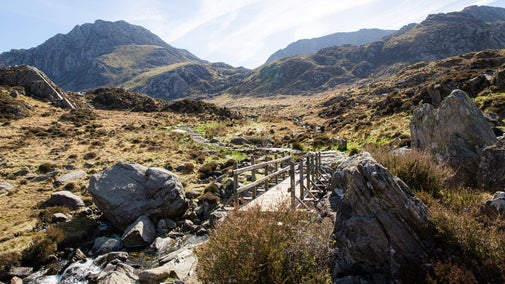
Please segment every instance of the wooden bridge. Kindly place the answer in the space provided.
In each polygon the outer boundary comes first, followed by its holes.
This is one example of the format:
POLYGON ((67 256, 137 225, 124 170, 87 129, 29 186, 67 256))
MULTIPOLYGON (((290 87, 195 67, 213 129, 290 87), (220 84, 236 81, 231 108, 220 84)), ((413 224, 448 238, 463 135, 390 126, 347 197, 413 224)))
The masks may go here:
POLYGON ((251 165, 239 168, 236 164, 233 171, 234 194, 231 202, 235 208, 240 208, 240 210, 245 210, 252 207, 259 206, 262 211, 269 211, 276 210, 281 203, 290 203, 291 207, 295 209, 306 209, 310 210, 315 201, 319 200, 327 191, 331 189, 331 171, 326 173, 325 169, 332 163, 337 161, 337 152, 333 151, 326 152, 310 152, 300 158, 296 161, 291 156, 281 157, 276 157, 272 160, 264 159, 266 160, 257 164, 252 158, 251 165), (241 186, 240 181, 250 182, 241 186))

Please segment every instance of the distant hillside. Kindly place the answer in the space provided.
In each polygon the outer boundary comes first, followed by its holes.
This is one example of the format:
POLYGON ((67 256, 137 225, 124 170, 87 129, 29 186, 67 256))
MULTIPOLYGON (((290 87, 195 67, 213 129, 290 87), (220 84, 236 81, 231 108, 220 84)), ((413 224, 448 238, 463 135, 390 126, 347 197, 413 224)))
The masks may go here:
POLYGON ((25 64, 37 67, 44 72, 60 86, 66 90, 79 91, 102 86, 114 86, 128 80, 138 74, 155 67, 164 66, 184 62, 204 62, 186 50, 174 48, 146 29, 123 21, 111 22, 98 20, 91 24, 76 25, 68 34, 58 34, 37 47, 26 50, 14 50, 0 54, 0 66, 19 65, 25 64))
POLYGON ((341 46, 346 44, 357 45, 361 45, 379 40, 385 36, 392 34, 395 30, 367 29, 363 29, 353 32, 340 32, 316 38, 299 40, 290 44, 286 47, 277 51, 270 56, 266 62, 267 63, 275 60, 297 55, 307 55, 318 51, 323 48, 334 46, 341 46))
POLYGON ((333 88, 344 83, 354 83, 360 80, 367 80, 371 81, 385 79, 394 74, 403 67, 416 62, 437 60, 466 53, 488 49, 498 49, 505 48, 505 9, 482 6, 471 6, 462 11, 443 14, 430 15, 422 23, 409 25, 379 41, 359 46, 347 46, 325 48, 308 57, 292 57, 269 63, 256 70, 244 80, 242 84, 231 89, 230 93, 241 94, 268 95, 277 93, 288 94, 308 94, 333 88))

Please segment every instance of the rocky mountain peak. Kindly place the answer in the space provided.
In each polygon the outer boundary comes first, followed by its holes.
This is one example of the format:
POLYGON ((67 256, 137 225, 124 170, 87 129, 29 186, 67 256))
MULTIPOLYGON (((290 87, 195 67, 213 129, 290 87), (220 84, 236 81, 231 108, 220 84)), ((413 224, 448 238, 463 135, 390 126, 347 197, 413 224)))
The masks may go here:
POLYGON ((144 68, 155 67, 184 62, 201 62, 201 60, 186 50, 174 48, 166 43, 156 35, 142 27, 130 24, 124 21, 109 22, 109 21, 98 20, 93 23, 89 23, 75 26, 69 33, 56 35, 37 47, 26 50, 15 50, 0 54, 0 67, 24 64, 34 66, 44 72, 60 86, 66 90, 79 91, 96 87, 113 85, 118 84, 117 80, 124 80, 125 78, 117 79, 117 74, 121 72, 116 63, 109 58, 118 58, 133 47, 137 47, 136 57, 130 58, 134 64, 135 70, 127 70, 130 77, 144 68))

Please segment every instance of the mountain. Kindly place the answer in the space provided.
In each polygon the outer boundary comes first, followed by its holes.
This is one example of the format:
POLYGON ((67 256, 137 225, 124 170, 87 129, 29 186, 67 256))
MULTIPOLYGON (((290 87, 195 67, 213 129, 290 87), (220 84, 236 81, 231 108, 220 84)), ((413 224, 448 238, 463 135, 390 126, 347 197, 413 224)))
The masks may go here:
POLYGON ((285 94, 307 94, 327 90, 344 83, 354 83, 360 80, 376 81, 387 78, 409 64, 422 61, 432 61, 466 53, 488 49, 498 49, 505 48, 505 9, 485 6, 470 6, 459 12, 429 15, 422 23, 408 25, 396 32, 378 41, 359 46, 345 46, 325 48, 312 55, 305 57, 294 56, 269 63, 255 70, 247 77, 241 85, 234 87, 228 91, 235 94, 269 95, 278 93, 285 94))
POLYGON ((353 32, 340 32, 316 38, 299 40, 290 44, 286 47, 275 52, 267 59, 266 63, 272 62, 272 61, 296 55, 307 55, 318 51, 323 48, 334 46, 340 46, 348 44, 355 45, 360 45, 376 41, 394 32, 394 30, 368 29, 363 29, 353 32))
POLYGON ((143 27, 132 25, 124 21, 111 22, 98 20, 91 24, 76 25, 68 34, 58 34, 37 47, 26 50, 14 50, 0 54, 0 66, 19 65, 25 64, 37 67, 44 72, 60 86, 66 90, 79 91, 102 86, 114 86, 126 81, 135 76, 152 68, 187 62, 205 62, 186 50, 174 48, 143 27))

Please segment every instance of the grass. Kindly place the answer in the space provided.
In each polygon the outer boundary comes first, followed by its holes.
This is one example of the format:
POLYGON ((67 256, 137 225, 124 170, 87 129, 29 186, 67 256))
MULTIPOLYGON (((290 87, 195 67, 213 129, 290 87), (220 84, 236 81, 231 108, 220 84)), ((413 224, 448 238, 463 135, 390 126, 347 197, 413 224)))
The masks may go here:
POLYGON ((218 226, 211 234, 209 241, 200 247, 196 252, 199 258, 198 277, 205 283, 331 283, 330 267, 331 253, 329 246, 330 235, 332 230, 332 222, 328 220, 315 221, 310 214, 294 211, 285 206, 276 212, 262 213, 258 207, 247 211, 236 211, 223 223, 218 226))

